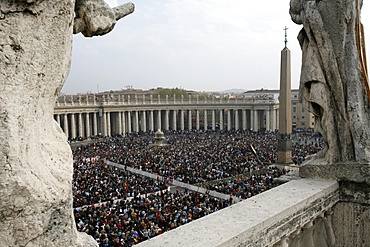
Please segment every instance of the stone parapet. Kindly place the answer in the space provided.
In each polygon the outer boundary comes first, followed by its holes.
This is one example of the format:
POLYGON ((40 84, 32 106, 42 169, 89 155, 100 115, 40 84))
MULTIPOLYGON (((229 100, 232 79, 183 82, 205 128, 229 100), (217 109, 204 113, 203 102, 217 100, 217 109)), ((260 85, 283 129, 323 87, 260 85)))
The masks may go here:
POLYGON ((344 162, 331 164, 327 164, 327 162, 314 159, 304 162, 300 169, 299 175, 302 177, 311 178, 334 179, 340 181, 349 181, 357 183, 365 183, 370 185, 370 164, 365 163, 353 162, 344 162))
MULTIPOLYGON (((208 247, 221 246, 225 247, 230 246, 286 246, 290 242, 291 244, 312 239, 314 234, 312 230, 316 219, 320 222, 327 222, 326 216, 330 215, 330 209, 339 201, 339 184, 333 180, 325 180, 299 179, 287 183, 267 191, 254 197, 233 205, 227 208, 175 229, 140 244, 138 246, 150 247, 153 246, 175 246, 179 247, 197 246, 208 247)), ((331 241, 332 241, 331 227, 327 227, 327 234, 321 234, 331 241)), ((322 241, 322 239, 317 238, 313 241, 322 241)))

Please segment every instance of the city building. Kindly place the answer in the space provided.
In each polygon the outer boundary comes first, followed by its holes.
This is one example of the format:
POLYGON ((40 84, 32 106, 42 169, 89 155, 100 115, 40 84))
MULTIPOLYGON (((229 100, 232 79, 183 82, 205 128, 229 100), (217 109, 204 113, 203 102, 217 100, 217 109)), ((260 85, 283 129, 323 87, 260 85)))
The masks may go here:
MULTIPOLYGON (((303 105, 299 102, 299 90, 297 89, 292 89, 291 92, 292 117, 292 127, 295 128, 314 128, 314 117, 311 113, 304 109, 303 105)), ((278 100, 279 94, 279 90, 275 90, 263 89, 264 88, 257 90, 250 90, 244 93, 244 95, 257 95, 265 93, 266 94, 271 94, 275 97, 274 98, 278 100)))

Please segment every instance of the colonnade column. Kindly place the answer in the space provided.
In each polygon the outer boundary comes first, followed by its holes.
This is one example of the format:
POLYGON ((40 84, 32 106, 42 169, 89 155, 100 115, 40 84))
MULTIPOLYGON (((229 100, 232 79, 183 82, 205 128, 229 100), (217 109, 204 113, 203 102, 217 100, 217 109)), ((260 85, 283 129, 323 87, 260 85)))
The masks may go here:
POLYGON ((252 109, 250 109, 250 115, 249 113, 250 118, 250 122, 251 126, 250 124, 250 129, 254 130, 254 110, 252 109))
POLYGON ((60 114, 56 114, 56 121, 60 127, 60 114))
POLYGON ((134 132, 139 132, 139 112, 137 111, 135 111, 134 116, 134 132))
POLYGON ((270 130, 270 110, 268 109, 264 112, 266 112, 266 127, 265 125, 266 129, 266 130, 270 130))
POLYGON ((220 114, 219 112, 220 116, 220 130, 223 130, 224 128, 223 114, 223 110, 220 110, 220 114))
POLYGON ((131 115, 132 121, 131 120, 132 128, 132 132, 137 132, 137 126, 136 122, 137 123, 136 119, 138 119, 137 116, 138 118, 137 113, 137 111, 131 111, 131 115))
POLYGON ((146 130, 147 132, 146 119, 146 111, 144 111, 146 110, 142 111, 141 122, 141 130, 145 132, 146 130))
POLYGON ((180 110, 180 129, 183 130, 184 130, 185 126, 184 128, 184 110, 180 110))
POLYGON ((243 110, 242 111, 242 126, 243 130, 246 130, 247 128, 247 114, 245 109, 243 110))
POLYGON ((231 130, 232 126, 231 115, 231 110, 227 110, 227 130, 231 130))
POLYGON ((121 136, 122 132, 122 112, 118 112, 118 121, 117 119, 118 125, 118 134, 120 134, 121 136))
POLYGON ((110 136, 111 136, 111 119, 110 112, 107 112, 106 116, 107 118, 107 129, 106 127, 107 135, 110 136))
POLYGON ((129 110, 127 113, 127 133, 131 133, 132 132, 131 123, 131 113, 129 110))
POLYGON ((254 110, 253 113, 253 121, 254 125, 253 126, 253 130, 258 131, 259 127, 257 126, 259 126, 258 111, 259 110, 254 110))
POLYGON ((76 127, 75 118, 75 114, 72 113, 71 116, 71 138, 76 138, 76 127))
POLYGON ((198 110, 196 110, 196 130, 199 130, 200 128, 200 111, 198 110))
POLYGON ((208 128, 208 123, 207 114, 207 110, 204 110, 204 130, 207 130, 208 128))
POLYGON ((84 137, 84 126, 82 118, 82 113, 78 113, 78 133, 80 137, 84 137))
POLYGON ((63 127, 64 125, 64 132, 66 135, 68 139, 69 137, 69 133, 68 118, 68 114, 66 113, 63 118, 64 122, 63 127))
POLYGON ((86 113, 85 115, 86 129, 85 127, 86 131, 86 137, 90 137, 91 136, 90 125, 90 113, 86 113))
POLYGON ((125 135, 126 131, 126 118, 124 110, 122 113, 121 111, 121 115, 122 129, 122 134, 125 135))
POLYGON ((161 123, 162 121, 161 117, 162 119, 161 114, 161 110, 158 110, 157 113, 157 127, 158 129, 162 129, 161 123))
POLYGON ((216 128, 215 111, 216 110, 212 110, 212 130, 214 131, 216 128))
POLYGON ((232 125, 231 120, 231 110, 228 110, 227 113, 227 130, 231 130, 232 125))
POLYGON ((177 110, 173 110, 172 113, 173 113, 172 116, 172 128, 173 130, 177 130, 177 110))
POLYGON ((169 110, 165 110, 165 123, 163 124, 165 124, 164 128, 165 130, 169 130, 169 110))
POLYGON ((191 130, 192 128, 192 111, 190 110, 188 110, 188 129, 191 130))
POLYGON ((149 129, 152 131, 154 131, 154 111, 152 110, 150 110, 149 123, 149 129))
POLYGON ((272 130, 276 130, 277 129, 276 122, 277 122, 276 119, 276 110, 274 109, 273 108, 271 113, 272 117, 272 130))
POLYGON ((97 114, 95 111, 93 114, 93 135, 98 135, 98 127, 97 114))
POLYGON ((106 134, 106 119, 105 114, 107 113, 103 112, 105 113, 101 113, 100 118, 101 121, 100 122, 101 127, 100 130, 101 133, 104 137, 106 134))
POLYGON ((239 128, 239 111, 237 110, 235 110, 235 130, 238 130, 239 128))

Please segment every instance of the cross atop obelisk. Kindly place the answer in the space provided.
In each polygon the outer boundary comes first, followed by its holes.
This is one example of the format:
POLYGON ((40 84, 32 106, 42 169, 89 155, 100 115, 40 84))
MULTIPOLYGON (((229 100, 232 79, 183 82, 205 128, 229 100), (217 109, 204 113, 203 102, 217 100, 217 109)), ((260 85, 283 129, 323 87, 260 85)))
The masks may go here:
POLYGON ((287 38, 287 31, 288 29, 285 25, 285 28, 283 29, 285 32, 285 42, 284 40, 285 44, 285 49, 287 46, 287 41, 288 43, 287 38))

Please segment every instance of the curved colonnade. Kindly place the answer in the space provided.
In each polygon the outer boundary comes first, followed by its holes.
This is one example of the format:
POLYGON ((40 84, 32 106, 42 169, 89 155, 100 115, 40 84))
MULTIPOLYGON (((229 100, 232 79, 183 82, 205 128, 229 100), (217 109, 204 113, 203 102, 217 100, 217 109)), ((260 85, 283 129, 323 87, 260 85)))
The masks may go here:
POLYGON ((182 99, 178 100, 175 97, 162 99, 158 96, 155 100, 152 96, 138 95, 133 95, 133 101, 129 95, 95 95, 67 96, 59 97, 54 110, 54 117, 63 130, 66 134, 68 138, 87 137, 94 135, 98 135, 109 136, 117 134, 123 134, 142 131, 169 130, 188 130, 192 129, 201 130, 217 130, 245 129, 257 130, 261 129, 274 130, 278 128, 278 101, 271 95, 264 94, 251 97, 221 98, 212 97, 199 99, 199 96, 195 98, 190 97, 186 100, 182 99))

